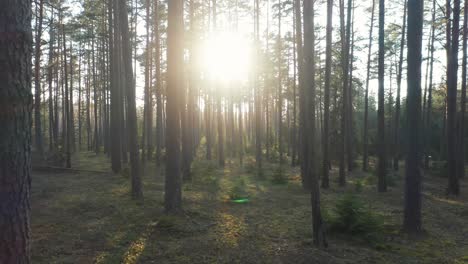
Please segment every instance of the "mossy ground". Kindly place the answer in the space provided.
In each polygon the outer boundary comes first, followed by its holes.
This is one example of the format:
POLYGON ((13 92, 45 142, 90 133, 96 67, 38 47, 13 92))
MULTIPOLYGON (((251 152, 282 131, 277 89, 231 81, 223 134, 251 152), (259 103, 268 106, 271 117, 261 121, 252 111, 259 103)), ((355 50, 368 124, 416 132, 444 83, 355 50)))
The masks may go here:
POLYGON ((252 158, 247 159, 241 168, 236 161, 228 160, 224 169, 217 168, 216 161, 196 161, 193 165, 193 180, 183 186, 183 202, 184 212, 175 216, 166 216, 163 212, 164 171, 149 163, 145 168, 143 180, 144 200, 140 202, 131 201, 129 176, 112 174, 109 169, 110 165, 106 156, 92 153, 81 153, 74 158, 74 164, 77 168, 109 171, 109 173, 80 172, 76 173, 54 172, 34 172, 32 191, 32 263, 306 263, 468 263, 468 184, 462 180, 462 195, 458 198, 445 197, 446 179, 428 175, 424 176, 423 201, 423 215, 424 235, 416 238, 408 236, 400 231, 403 209, 403 178, 399 174, 392 176, 394 183, 387 193, 377 193, 374 181, 358 169, 349 175, 346 187, 338 187, 336 168, 331 172, 332 181, 330 190, 322 190, 322 206, 328 211, 332 211, 336 201, 346 193, 352 192, 385 219, 384 228, 378 242, 366 243, 344 235, 335 234, 329 236, 329 249, 317 249, 311 243, 311 213, 309 194, 301 188, 298 168, 283 167, 283 172, 289 181, 285 184, 277 184, 272 180, 278 166, 265 162, 263 180, 256 179, 252 158), (249 202, 245 204, 231 203, 230 194, 241 177, 244 191, 248 193, 249 202))

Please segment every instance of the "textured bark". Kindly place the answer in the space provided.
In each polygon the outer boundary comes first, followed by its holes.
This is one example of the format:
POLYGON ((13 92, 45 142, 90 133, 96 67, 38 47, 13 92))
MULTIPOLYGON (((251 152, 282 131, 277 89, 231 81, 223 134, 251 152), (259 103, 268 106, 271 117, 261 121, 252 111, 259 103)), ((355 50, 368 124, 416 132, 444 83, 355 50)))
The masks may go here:
POLYGON ((421 54, 422 48, 423 18, 423 0, 408 0, 408 61, 407 82, 408 86, 407 95, 407 119, 408 125, 407 129, 408 141, 407 145, 408 149, 406 160, 405 173, 405 199, 404 222, 404 229, 409 232, 416 233, 421 231, 421 186, 422 172, 420 167, 421 149, 421 71, 422 56, 421 54))
POLYGON ((379 0, 379 46, 378 69, 378 81, 379 85, 378 90, 378 130, 377 141, 378 163, 377 171, 378 183, 378 192, 384 192, 387 190, 386 173, 386 159, 385 138, 384 134, 385 128, 384 103, 385 105, 384 96, 384 77, 385 61, 384 30, 385 8, 385 0, 379 0))
POLYGON ((182 204, 182 183, 180 167, 180 139, 181 135, 180 118, 180 103, 179 98, 181 94, 183 82, 183 73, 182 69, 183 65, 183 0, 169 0, 168 5, 168 21, 167 44, 167 75, 168 79, 167 94, 167 111, 166 144, 167 148, 165 186, 165 199, 164 204, 166 212, 171 212, 180 211, 182 204))
POLYGON ((5 0, 0 2, 0 122, 1 126, 0 133, 0 264, 25 264, 30 263, 30 207, 31 163, 32 95, 31 90, 31 47, 32 43, 31 22, 31 1, 24 0, 20 1, 5 0))
POLYGON ((322 180, 322 188, 329 188, 329 166, 330 162, 329 153, 329 134, 330 112, 330 99, 331 77, 332 51, 332 34, 333 26, 332 22, 333 12, 333 0, 327 0, 327 15, 326 38, 326 47, 325 70, 325 76, 324 99, 324 105, 323 138, 323 156, 322 173, 323 171, 322 180))
POLYGON ((137 121, 135 97, 135 83, 133 80, 133 73, 131 59, 131 50, 129 38, 127 7, 125 0, 119 0, 120 5, 119 10, 120 15, 119 19, 120 23, 122 40, 122 54, 124 71, 126 79, 125 86, 127 107, 127 125, 131 173, 131 188, 132 198, 137 199, 142 199, 143 195, 140 171, 139 149, 137 139, 137 121))
POLYGON ((456 130, 456 115, 457 93, 458 60, 459 32, 460 8, 460 0, 454 0, 453 13, 453 22, 451 36, 451 44, 449 48, 448 64, 447 87, 447 151, 448 173, 448 193, 454 195, 459 195, 459 180, 456 173, 456 160, 458 159, 457 155, 456 140, 457 131, 456 130))
POLYGON ((368 55, 367 60, 367 66, 366 83, 364 103, 364 117, 363 140, 363 171, 368 171, 368 102, 370 73, 371 59, 372 52, 373 32, 374 21, 375 9, 375 4, 376 0, 372 0, 371 19, 370 29, 369 34, 368 55))
POLYGON ((314 30, 314 0, 303 0, 304 7, 303 11, 304 23, 304 71, 310 73, 305 76, 304 87, 306 98, 301 102, 305 104, 303 108, 309 118, 303 118, 302 129, 302 157, 304 178, 306 178, 306 186, 310 193, 312 212, 312 221, 313 239, 314 245, 327 247, 327 243, 324 224, 321 214, 320 203, 320 192, 318 176, 316 172, 316 152, 313 146, 315 139, 315 79, 315 56, 314 47, 315 43, 314 30))

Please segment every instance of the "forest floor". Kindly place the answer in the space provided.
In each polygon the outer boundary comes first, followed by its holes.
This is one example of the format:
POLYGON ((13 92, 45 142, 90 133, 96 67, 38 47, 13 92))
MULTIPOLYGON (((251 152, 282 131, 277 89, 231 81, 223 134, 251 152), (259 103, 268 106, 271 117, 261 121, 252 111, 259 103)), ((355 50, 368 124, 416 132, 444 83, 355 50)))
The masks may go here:
POLYGON ((347 193, 353 193, 376 213, 383 216, 384 226, 377 241, 370 242, 347 235, 328 234, 329 246, 326 250, 312 246, 310 197, 302 188, 298 169, 285 166, 285 174, 289 178, 286 184, 274 184, 272 179, 277 171, 277 165, 265 163, 264 179, 258 180, 254 174, 253 159, 247 159, 243 168, 235 161, 227 161, 224 169, 217 168, 216 161, 196 161, 193 165, 193 180, 183 186, 183 203, 184 213, 176 216, 167 216, 163 214, 164 175, 152 163, 146 166, 143 181, 144 201, 136 202, 130 199, 128 176, 111 174, 108 158, 87 151, 76 156, 72 165, 80 171, 34 171, 32 190, 32 263, 39 263, 268 263, 468 263, 468 184, 466 180, 462 181, 462 195, 456 199, 445 197, 446 178, 428 175, 424 176, 423 197, 423 217, 424 235, 413 239, 400 231, 403 211, 403 177, 399 174, 391 175, 389 192, 378 194, 372 176, 357 170, 349 175, 346 187, 338 187, 336 169, 332 169, 330 190, 321 190, 324 210, 332 211, 337 201, 347 193), (233 203, 230 198, 241 180, 245 185, 249 203, 233 203))

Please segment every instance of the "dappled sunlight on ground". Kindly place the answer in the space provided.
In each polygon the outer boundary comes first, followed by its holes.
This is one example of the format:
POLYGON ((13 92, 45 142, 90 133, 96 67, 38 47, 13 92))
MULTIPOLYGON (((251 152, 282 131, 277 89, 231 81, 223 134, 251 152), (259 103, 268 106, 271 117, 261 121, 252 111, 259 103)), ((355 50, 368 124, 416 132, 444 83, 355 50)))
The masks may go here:
POLYGON ((228 247, 235 248, 239 246, 239 241, 246 229, 245 223, 243 217, 239 217, 226 213, 220 213, 218 216, 218 224, 217 229, 221 235, 218 242, 228 247))
MULTIPOLYGON (((81 166, 87 166, 88 170, 77 173, 56 172, 50 173, 35 173, 32 189, 32 261, 39 264, 60 263, 96 263, 103 264, 126 263, 156 263, 160 264, 185 263, 341 263, 465 263, 468 237, 467 221, 468 214, 467 197, 465 193, 455 199, 443 196, 446 180, 432 176, 424 177, 423 218, 426 235, 415 242, 401 233, 404 178, 400 176, 393 178, 394 184, 385 195, 376 191, 374 175, 357 170, 349 177, 345 188, 337 185, 338 172, 335 168, 330 175, 330 189, 322 191, 322 210, 332 212, 337 200, 346 193, 354 194, 373 210, 385 217, 385 227, 382 240, 375 244, 358 243, 351 237, 329 235, 331 248, 324 250, 312 246, 310 194, 302 189, 299 168, 283 167, 287 182, 278 184, 273 181, 278 166, 265 161, 262 180, 258 179, 252 157, 246 156, 245 165, 240 167, 235 159, 224 168, 218 167, 217 161, 196 160, 193 165, 193 180, 183 186, 183 214, 175 216, 163 215, 164 177, 158 173, 153 163, 149 163, 143 178, 145 200, 138 204, 130 198, 130 178, 112 174, 107 164, 101 165, 108 158, 91 153, 79 153, 81 166), (231 202, 232 191, 241 186, 249 199, 249 203, 239 204, 231 202), (93 173, 92 170, 107 169, 107 173, 93 173)), ((462 180, 462 189, 466 190, 466 182, 462 180)))

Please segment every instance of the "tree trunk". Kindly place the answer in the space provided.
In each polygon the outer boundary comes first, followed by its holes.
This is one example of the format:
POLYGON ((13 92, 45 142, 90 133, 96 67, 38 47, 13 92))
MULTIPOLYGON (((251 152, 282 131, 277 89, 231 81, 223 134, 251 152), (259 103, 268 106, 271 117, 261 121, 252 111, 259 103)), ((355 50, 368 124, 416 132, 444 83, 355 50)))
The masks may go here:
POLYGON ((330 162, 329 151, 329 139, 330 107, 330 98, 331 76, 332 52, 332 34, 333 26, 332 22, 333 12, 333 0, 327 0, 327 14, 326 37, 326 47, 325 70, 325 76, 324 99, 324 110, 323 149, 323 163, 322 169, 323 173, 322 180, 322 188, 329 188, 329 166, 330 162))
POLYGON ((397 81, 397 94, 395 110, 394 138, 393 147, 394 147, 393 160, 393 169, 398 172, 399 166, 399 161, 400 153, 399 148, 400 142, 399 136, 400 112, 400 101, 401 85, 403 65, 403 54, 405 42, 406 28, 407 0, 405 0, 404 6, 404 10, 402 30, 402 35, 400 43, 400 50, 398 66, 397 81))
POLYGON ((369 34, 369 43, 368 48, 367 67, 366 82, 365 95, 364 118, 363 139, 363 171, 368 171, 368 99, 369 89, 370 71, 372 50, 373 34, 373 30, 375 10, 375 1, 377 0, 372 0, 371 22, 369 34))
POLYGON ((127 7, 125 0, 120 0, 120 4, 119 8, 120 18, 119 16, 121 30, 123 63, 126 80, 125 86, 127 102, 127 125, 130 159, 131 174, 132 184, 131 188, 132 198, 137 199, 142 199, 143 195, 142 188, 140 170, 139 149, 137 139, 137 121, 135 97, 135 87, 133 79, 133 74, 131 56, 131 50, 129 38, 127 7))
POLYGON ((165 197, 165 208, 166 212, 174 212, 181 210, 182 190, 182 181, 180 171, 180 138, 181 134, 180 119, 180 103, 179 99, 181 95, 183 83, 183 29, 183 0, 169 0, 168 5, 168 21, 167 44, 167 75, 168 79, 167 92, 167 111, 166 144, 167 148, 166 156, 165 197))
POLYGON ((421 232, 421 181, 422 175, 420 166, 421 144, 421 72, 422 54, 423 10, 423 0, 408 0, 408 61, 407 82, 408 86, 407 97, 407 101, 408 143, 407 141, 408 149, 405 170, 405 199, 404 222, 404 229, 409 232, 416 233, 421 232))
POLYGON ((122 141, 120 125, 121 118, 121 91, 119 79, 121 63, 120 54, 120 47, 119 12, 119 5, 114 1, 109 1, 109 24, 113 30, 109 33, 110 59, 111 77, 110 81, 111 91, 110 97, 111 101, 111 137, 112 141, 111 148, 111 168, 114 173, 119 173, 122 167, 121 162, 121 141, 122 141))
POLYGON ((466 71, 467 63, 467 45, 468 23, 468 1, 465 0, 464 9, 463 38, 463 48, 462 71, 462 84, 460 106, 461 104, 460 110, 458 138, 457 149, 458 147, 457 163, 458 161, 457 170, 457 178, 464 178, 465 174, 465 142, 464 138, 465 134, 465 122, 466 100, 466 90, 467 84, 466 79, 467 75, 466 71))
POLYGON ((64 145, 65 143, 66 161, 66 168, 71 168, 71 138, 70 134, 73 132, 70 123, 70 109, 69 100, 68 71, 66 45, 65 29, 65 25, 62 23, 62 37, 63 51, 64 73, 64 77, 65 91, 63 95, 65 99, 64 112, 65 116, 64 121, 64 128, 65 128, 63 132, 65 136, 64 138, 65 140, 64 145))
POLYGON ((32 44, 31 19, 31 1, 17 1, 8 0, 0 2, 0 51, 0 82, 3 86, 0 90, 0 123, 2 127, 0 131, 0 192, 0 264, 30 264, 30 197, 31 175, 31 126, 32 122, 31 65, 31 48, 32 44))
MULTIPOLYGON (((429 168, 430 142, 430 137, 432 125, 431 119, 432 113, 432 100, 433 78, 434 51, 435 31, 435 20, 436 2, 437 1, 433 0, 432 11, 432 22, 431 29, 432 27, 431 45, 430 49, 431 53, 430 58, 430 73, 429 82, 428 97, 426 111, 426 118, 424 126, 425 126, 425 131, 424 135, 425 141, 423 145, 424 147, 424 168, 427 169, 429 168)), ((445 112, 444 114, 444 121, 445 119, 445 112)))
POLYGON ((378 179, 378 192, 384 192, 387 190, 386 173, 386 158, 385 141, 384 132, 385 128, 384 103, 385 105, 384 96, 384 79, 385 61, 384 30, 385 8, 385 0, 379 0, 379 46, 378 69, 378 81, 379 85, 378 92, 378 130, 377 141, 378 163, 377 173, 378 179))
POLYGON ((34 58, 35 66, 34 65, 35 72, 34 76, 35 84, 34 111, 34 117, 36 148, 37 148, 38 156, 42 158, 44 150, 43 145, 43 140, 41 118, 41 80, 40 71, 41 49, 41 40, 42 32, 43 16, 43 12, 44 0, 39 0, 39 8, 38 21, 36 30, 35 51, 35 60, 34 58))
POLYGON ((458 60, 459 25, 460 13, 460 0, 454 0, 453 13, 453 23, 451 35, 451 44, 449 48, 447 84, 447 146, 448 178, 448 194, 457 195, 459 194, 459 182, 456 171, 457 156, 456 139, 457 132, 456 129, 456 115, 457 93, 458 60))
POLYGON ((314 48, 315 43, 314 30, 314 0, 304 0, 304 7, 303 11, 304 23, 304 59, 305 57, 304 71, 309 73, 305 77, 303 85, 305 97, 302 101, 303 107, 306 111, 308 118, 302 118, 302 148, 303 154, 302 158, 304 179, 306 179, 306 187, 310 192, 312 212, 312 221, 313 239, 314 245, 327 247, 324 224, 321 214, 320 203, 320 192, 318 178, 316 171, 316 154, 313 146, 315 139, 315 83, 314 79, 315 75, 315 55, 314 48))

